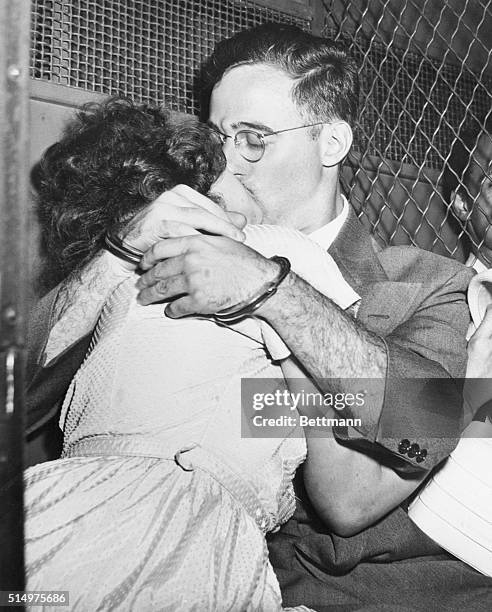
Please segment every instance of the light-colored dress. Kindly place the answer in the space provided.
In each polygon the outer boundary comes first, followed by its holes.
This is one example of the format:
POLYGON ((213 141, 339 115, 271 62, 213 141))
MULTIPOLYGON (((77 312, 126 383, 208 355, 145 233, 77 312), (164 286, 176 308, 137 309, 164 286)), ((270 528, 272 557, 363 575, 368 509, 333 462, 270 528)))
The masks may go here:
MULTIPOLYGON (((86 358, 72 382, 63 406, 60 423, 65 435, 62 459, 32 467, 26 471, 26 543, 27 589, 32 590, 69 590, 71 611, 92 612, 98 610, 230 612, 249 610, 271 612, 282 609, 278 583, 270 564, 264 535, 291 517, 296 504, 291 481, 306 452, 305 440, 295 427, 286 438, 241 438, 241 378, 273 379, 274 388, 286 388, 280 368, 269 356, 289 351, 268 325, 253 318, 231 327, 222 327, 211 321, 196 319, 174 320, 165 317, 163 305, 139 306, 136 301, 135 277, 130 277, 114 289, 103 308, 86 358)), ((331 295, 338 293, 345 308, 354 299, 334 263, 323 249, 298 232, 267 227, 248 230, 248 243, 268 254, 286 254, 302 276, 331 295)))

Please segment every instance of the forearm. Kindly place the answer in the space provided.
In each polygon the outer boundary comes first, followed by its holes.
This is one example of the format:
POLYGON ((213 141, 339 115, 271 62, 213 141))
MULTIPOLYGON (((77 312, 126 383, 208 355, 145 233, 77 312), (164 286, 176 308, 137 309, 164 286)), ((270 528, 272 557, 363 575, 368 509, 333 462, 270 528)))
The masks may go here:
POLYGON ((277 294, 265 303, 258 313, 278 330, 296 357, 317 383, 329 378, 380 378, 386 375, 386 354, 384 342, 376 335, 365 329, 349 314, 340 309, 334 302, 322 295, 301 278, 291 273, 279 288, 277 294))
POLYGON ((50 333, 42 357, 42 365, 47 366, 84 336, 92 331, 106 299, 116 286, 133 273, 127 264, 121 263, 111 254, 103 250, 77 274, 73 274, 61 283, 51 316, 50 325, 50 333))
POLYGON ((344 446, 333 437, 308 437, 307 442, 308 453, 304 468, 304 481, 307 493, 320 518, 336 533, 343 536, 350 536, 373 524, 408 498, 426 475, 421 473, 404 479, 393 470, 383 465, 375 458, 351 448, 344 446))
MULTIPOLYGON (((337 438, 364 452, 377 442, 384 449, 392 467, 400 473, 428 472, 452 451, 458 439, 462 422, 462 399, 459 387, 450 380, 451 376, 463 376, 465 359, 465 331, 470 319, 463 293, 470 276, 466 269, 461 269, 447 277, 443 274, 431 292, 424 284, 394 286, 394 291, 406 291, 411 308, 401 314, 395 310, 396 303, 403 307, 403 300, 393 301, 392 313, 377 323, 376 328, 383 330, 379 336, 363 327, 369 323, 367 301, 365 311, 358 314, 364 325, 355 321, 299 279, 292 278, 261 308, 261 313, 278 332, 320 389, 350 393, 368 391, 362 404, 347 407, 344 415, 362 420, 355 426, 356 432, 344 426, 336 429, 337 438)), ((378 316, 387 312, 373 298, 371 308, 378 316)), ((380 300, 391 296, 387 284, 377 295, 380 300)))
POLYGON ((276 295, 266 302, 259 313, 275 328, 305 371, 322 392, 339 392, 350 393, 365 392, 364 405, 347 408, 351 417, 363 419, 367 426, 377 424, 383 403, 384 393, 384 383, 368 385, 369 380, 384 381, 387 367, 387 359, 385 345, 381 338, 362 327, 350 314, 343 311, 329 299, 322 295, 295 274, 290 274, 280 287, 276 295))
MULTIPOLYGON (((306 426, 305 431, 308 452, 303 473, 306 490, 319 516, 335 533, 344 536, 352 535, 372 524, 405 500, 418 485, 424 476, 421 474, 403 478, 381 462, 382 458, 345 446, 335 439, 332 429, 328 427, 316 430, 306 426)), ((302 396, 320 393, 311 381, 304 377, 301 371, 292 359, 282 362, 282 369, 287 380, 290 391, 302 396)), ((299 403, 298 412, 309 417, 315 416, 316 409, 306 407, 299 403)), ((340 416, 330 407, 323 407, 323 415, 329 419, 335 419, 340 416)))

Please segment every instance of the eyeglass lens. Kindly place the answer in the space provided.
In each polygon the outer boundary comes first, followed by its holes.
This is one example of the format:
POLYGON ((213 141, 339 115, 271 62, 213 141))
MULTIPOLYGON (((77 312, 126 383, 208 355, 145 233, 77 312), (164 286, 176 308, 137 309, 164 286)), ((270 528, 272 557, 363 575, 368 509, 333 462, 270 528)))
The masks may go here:
POLYGON ((260 160, 264 152, 264 142, 260 134, 252 131, 243 130, 236 133, 234 141, 236 147, 241 155, 248 161, 254 162, 260 160))

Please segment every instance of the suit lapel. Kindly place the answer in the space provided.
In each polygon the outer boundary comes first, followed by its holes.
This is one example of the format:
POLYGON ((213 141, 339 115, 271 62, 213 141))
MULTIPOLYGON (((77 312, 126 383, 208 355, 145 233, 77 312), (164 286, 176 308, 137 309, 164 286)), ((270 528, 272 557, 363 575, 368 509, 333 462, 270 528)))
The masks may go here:
POLYGON ((350 205, 347 219, 328 251, 335 260, 345 278, 363 298, 369 289, 370 285, 376 281, 386 281, 388 278, 378 259, 369 233, 358 219, 354 209, 350 205))
POLYGON ((359 220, 354 210, 350 207, 348 218, 329 250, 339 267, 344 277, 361 296, 361 301, 356 318, 370 330, 381 335, 388 334, 407 318, 409 313, 418 301, 418 297, 421 287, 421 283, 409 283, 390 280, 380 262, 371 237, 369 233, 359 220))

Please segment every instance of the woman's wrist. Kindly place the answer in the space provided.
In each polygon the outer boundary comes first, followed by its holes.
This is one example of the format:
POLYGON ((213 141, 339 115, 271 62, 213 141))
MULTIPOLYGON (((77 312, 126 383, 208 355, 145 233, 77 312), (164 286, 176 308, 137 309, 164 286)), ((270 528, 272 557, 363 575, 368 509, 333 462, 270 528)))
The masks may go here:
POLYGON ((133 271, 137 268, 143 255, 143 252, 132 247, 118 236, 111 232, 107 232, 105 236, 105 249, 122 262, 121 264, 125 269, 133 271))

